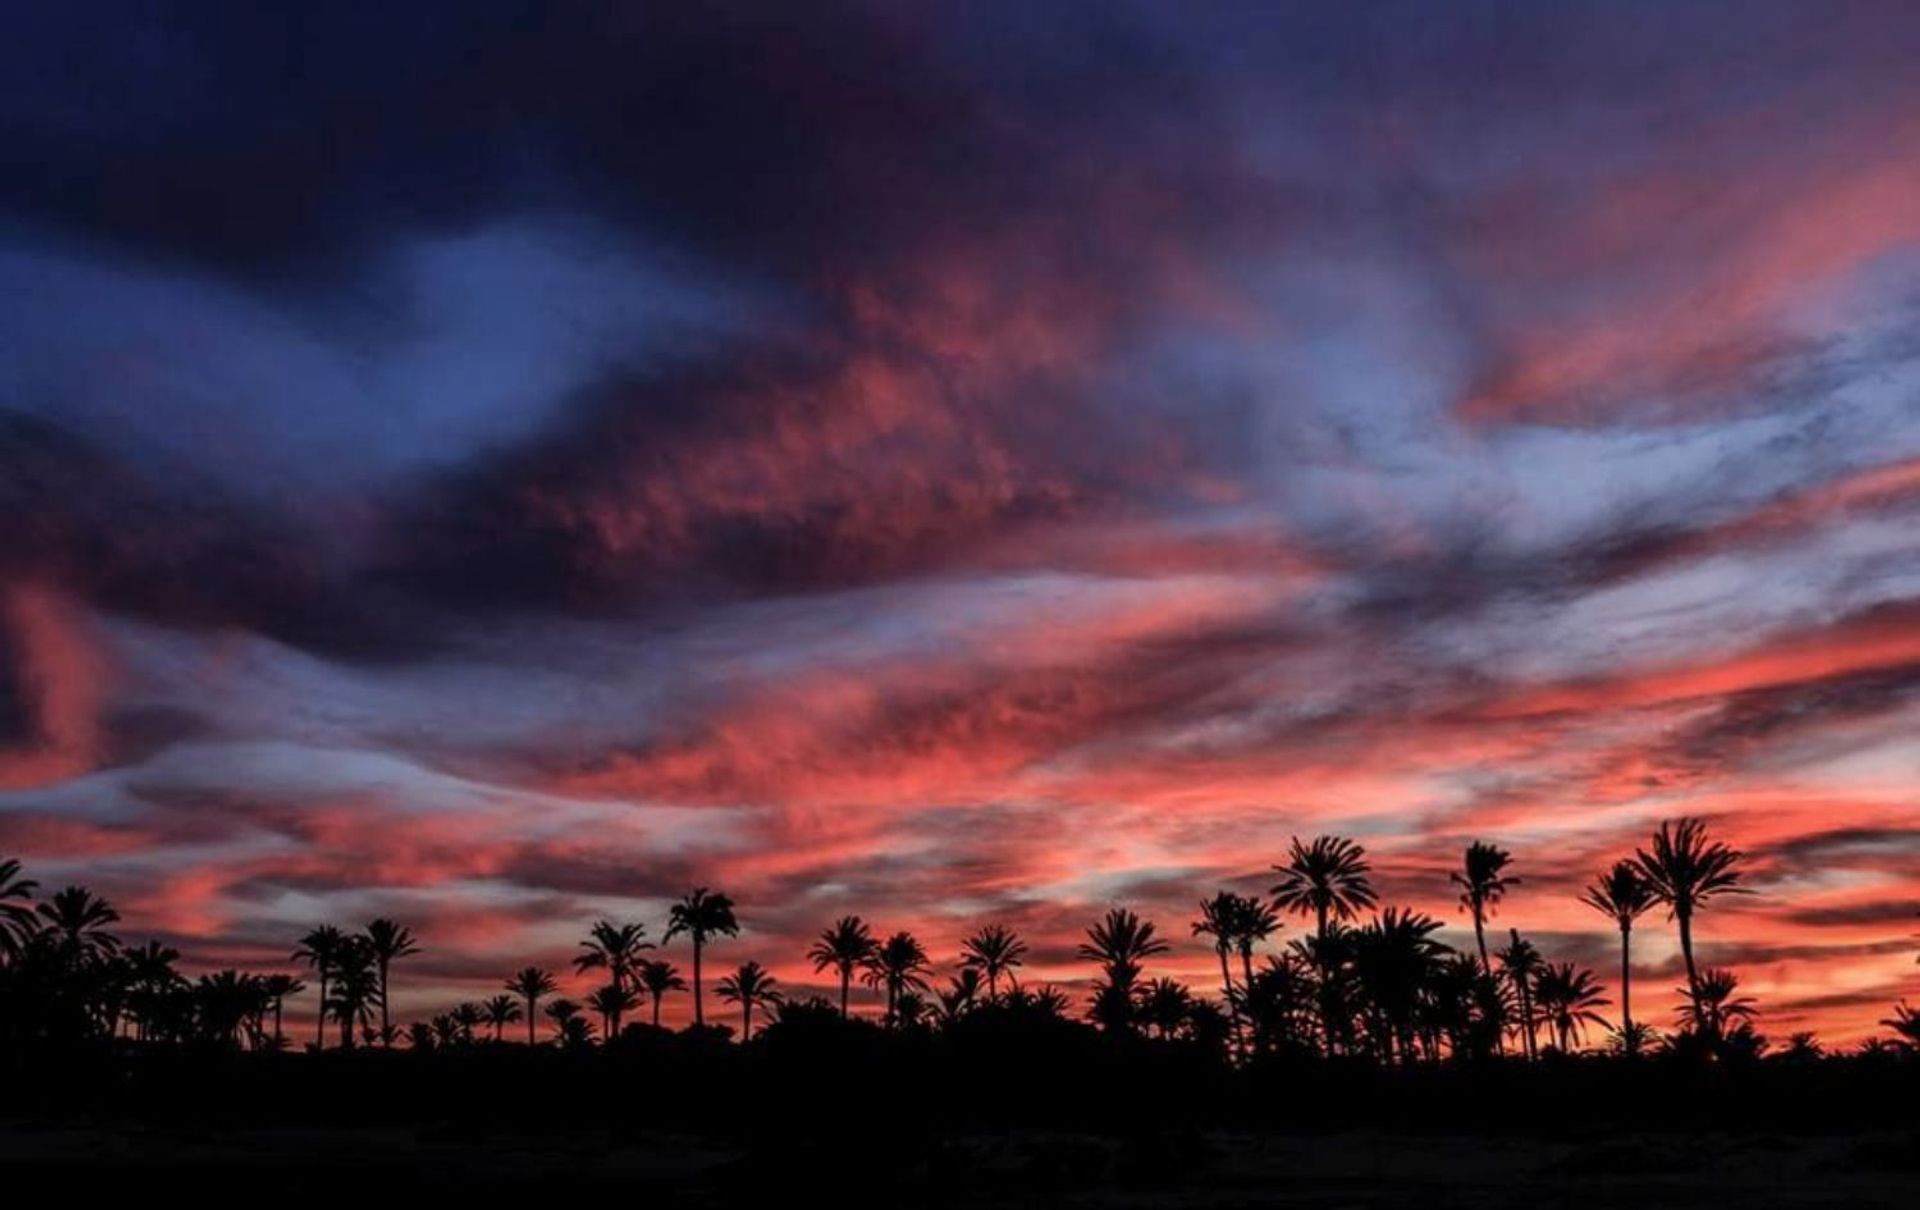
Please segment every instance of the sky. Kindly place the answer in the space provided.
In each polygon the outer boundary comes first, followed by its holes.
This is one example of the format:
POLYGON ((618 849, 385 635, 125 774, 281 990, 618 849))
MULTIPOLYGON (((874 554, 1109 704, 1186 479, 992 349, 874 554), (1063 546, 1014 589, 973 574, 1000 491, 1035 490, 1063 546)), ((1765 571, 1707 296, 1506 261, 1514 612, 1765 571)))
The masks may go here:
MULTIPOLYGON (((1617 938, 1576 893, 1665 819, 1694 814, 1747 853, 1751 895, 1712 903, 1697 925, 1703 961, 1736 967, 1768 1033, 1862 1038, 1920 975, 1920 11, 1905 3, 840 4, 163 6, 102 3, 16 8, 0 50, 0 847, 48 887, 84 881, 198 968, 277 969, 312 924, 396 916, 423 941, 395 978, 401 1019, 489 993, 522 964, 564 968, 595 917, 664 922, 665 903, 697 884, 731 893, 745 927, 711 962, 764 961, 792 992, 826 986, 801 959, 810 937, 845 912, 918 934, 948 970, 964 933, 996 920, 1033 942, 1028 980, 1084 981, 1078 932, 1111 905, 1136 907, 1176 942, 1153 971, 1212 985, 1193 905, 1216 889, 1264 890, 1292 835, 1348 834, 1366 845, 1385 899, 1442 917, 1455 945, 1472 937, 1445 877, 1473 839, 1511 848, 1521 882, 1492 923, 1614 980, 1617 938)), ((1668 1025, 1681 967, 1659 912, 1636 934, 1636 1013, 1668 1025)))

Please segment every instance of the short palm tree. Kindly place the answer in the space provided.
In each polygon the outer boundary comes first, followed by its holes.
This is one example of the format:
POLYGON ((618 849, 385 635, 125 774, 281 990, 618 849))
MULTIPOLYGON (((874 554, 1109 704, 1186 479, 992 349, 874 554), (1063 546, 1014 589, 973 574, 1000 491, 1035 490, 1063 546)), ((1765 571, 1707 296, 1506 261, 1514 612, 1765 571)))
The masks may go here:
POLYGON ((893 935, 878 947, 867 964, 865 981, 884 990, 886 1001, 886 1022, 890 1025, 901 1024, 900 1000, 908 992, 925 992, 928 987, 927 977, 932 971, 924 946, 909 933, 902 931, 893 935))
POLYGON ((1656 900, 1653 888, 1633 861, 1623 859, 1588 886, 1581 901, 1614 921, 1621 938, 1622 1026, 1621 1036, 1630 1047, 1638 1038, 1630 1011, 1631 989, 1631 934, 1635 921, 1653 906, 1656 900))
POLYGON ((419 953, 419 949, 409 929, 385 918, 377 918, 367 925, 365 935, 372 948, 378 975, 381 1016, 381 1035, 388 1048, 393 1044, 389 1009, 391 964, 397 959, 419 953))
POLYGON ((83 887, 69 885, 38 906, 38 912, 44 924, 56 939, 63 954, 73 961, 90 961, 106 957, 117 951, 121 942, 106 928, 119 920, 119 914, 110 904, 83 887))
POLYGON ((1656 901, 1666 905, 1677 924, 1681 948, 1688 976, 1689 995, 1697 1017, 1703 1016, 1702 987, 1693 952, 1692 922, 1696 910, 1722 893, 1745 893, 1740 883, 1743 854, 1722 842, 1709 840, 1702 820, 1685 817, 1677 822, 1664 821, 1652 839, 1652 848, 1637 851, 1635 861, 1651 888, 1656 901))
POLYGON ((842 916, 832 927, 823 931, 807 953, 816 972, 834 969, 840 982, 840 1009, 843 1019, 849 1014, 849 991, 854 972, 870 961, 878 945, 868 925, 858 916, 842 916))
POLYGON ((298 948, 292 954, 292 960, 306 963, 314 972, 318 980, 321 1008, 316 1021, 316 1046, 324 1048, 325 1025, 328 1017, 327 1007, 330 1002, 329 985, 347 941, 347 936, 341 929, 331 925, 321 925, 311 930, 300 940, 298 948))
POLYGON ((1186 1023, 1195 1003, 1190 990, 1176 980, 1162 977, 1142 986, 1137 991, 1141 1015, 1163 1040, 1173 1037, 1186 1023))
POLYGON ((1583 1037, 1585 1025, 1592 1024, 1605 1028, 1607 1023, 1595 1010, 1610 1002, 1601 993, 1592 971, 1575 967, 1573 963, 1545 964, 1535 972, 1532 991, 1533 1000, 1541 1015, 1554 1031, 1560 1052, 1569 1054, 1573 1042, 1583 1037))
POLYGON ((1078 946, 1077 956, 1100 964, 1104 979, 1095 987, 1096 1016, 1107 1028, 1127 1030, 1135 1014, 1135 991, 1146 958, 1166 952, 1169 944, 1156 936, 1156 928, 1128 908, 1112 908, 1104 918, 1086 930, 1087 941, 1078 946))
POLYGON ((523 1014, 518 1000, 514 994, 501 993, 490 998, 481 1005, 486 1021, 491 1026, 493 1033, 493 1041, 497 1043, 501 1041, 505 1026, 521 1019, 523 1014))
POLYGON ((684 932, 691 939, 693 954, 693 988, 696 1027, 704 1025, 702 982, 702 957, 705 944, 714 936, 737 936, 739 929, 732 900, 728 896, 700 887, 689 893, 669 910, 669 926, 664 936, 667 941, 684 932))
POLYGON ((652 1005, 652 1023, 656 1028, 660 1026, 661 1010, 665 995, 671 991, 686 990, 687 983, 672 963, 664 960, 643 960, 638 964, 637 973, 640 983, 646 990, 652 1005))
MULTIPOLYGON (((654 947, 645 940, 645 926, 638 923, 619 924, 603 919, 593 925, 588 937, 580 943, 584 952, 574 958, 575 971, 602 969, 608 972, 612 986, 622 992, 633 988, 634 970, 644 952, 654 947)), ((606 1021, 608 1038, 617 1036, 620 1026, 621 1009, 606 1021)), ((609 1003, 625 1004, 623 997, 615 996, 609 1003)))
POLYGON ((1903 1000, 1895 1004, 1892 1017, 1879 1020, 1879 1024, 1889 1027, 1899 1036, 1901 1046, 1909 1050, 1920 1050, 1920 1012, 1913 1009, 1903 1000))
POLYGON ((526 1005, 525 1015, 527 1024, 529 1046, 536 1045, 535 1028, 539 1000, 557 991, 557 984, 551 973, 535 966, 529 966, 520 970, 503 985, 505 991, 522 999, 526 1005))
POLYGON ((1002 925, 992 924, 983 927, 962 942, 961 968, 978 971, 987 983, 988 1001, 997 1001, 999 997, 998 984, 1002 977, 1011 977, 1013 971, 1023 965, 1029 947, 1016 933, 1002 925))
POLYGON ((1537 949, 1514 929, 1510 929, 1510 945, 1496 954, 1502 970, 1520 1000, 1525 1052, 1529 1059, 1537 1057, 1536 1014, 1532 996, 1532 987, 1535 976, 1542 965, 1542 959, 1537 949))
POLYGON ((1739 980, 1732 972, 1721 968, 1708 967, 1702 969, 1697 979, 1690 984, 1690 1001, 1682 1006, 1680 1014, 1683 1025, 1699 1037, 1713 1042, 1724 1038, 1732 1025, 1751 1021, 1758 1013, 1752 998, 1737 995, 1739 980))
POLYGON ((1231 1027, 1237 1039, 1239 1032, 1240 1003, 1243 994, 1235 988, 1228 959, 1236 946, 1243 896, 1221 889, 1215 895, 1199 903, 1199 917, 1191 926, 1193 936, 1209 936, 1220 967, 1223 995, 1232 1018, 1231 1027))
POLYGON ((748 961, 717 983, 716 990, 721 999, 741 1006, 743 1014, 743 1026, 741 1038, 743 1044, 751 1038, 754 1006, 770 1007, 782 1001, 782 994, 777 987, 777 980, 756 961, 748 961))
POLYGON ((1512 855, 1503 848, 1475 840, 1465 851, 1462 869, 1449 875, 1451 881, 1461 888, 1460 904, 1472 917, 1482 967, 1491 967, 1484 931, 1485 921, 1492 916, 1507 891, 1522 880, 1504 873, 1512 860, 1512 855))
POLYGON ((354 1046, 355 1030, 370 1023, 372 1007, 380 998, 377 964, 371 943, 365 936, 351 935, 343 943, 334 963, 330 1012, 340 1029, 342 1049, 350 1049, 354 1046))
POLYGON ((273 1044, 276 1050, 284 1047, 283 1016, 284 1000, 305 990, 306 985, 296 977, 284 974, 274 974, 265 978, 261 984, 261 989, 269 1002, 274 1021, 273 1044))
POLYGON ((631 989, 611 982, 597 989, 588 997, 587 1006, 601 1017, 603 1036, 610 1042, 618 1037, 620 1021, 626 1013, 638 1007, 639 995, 631 989))

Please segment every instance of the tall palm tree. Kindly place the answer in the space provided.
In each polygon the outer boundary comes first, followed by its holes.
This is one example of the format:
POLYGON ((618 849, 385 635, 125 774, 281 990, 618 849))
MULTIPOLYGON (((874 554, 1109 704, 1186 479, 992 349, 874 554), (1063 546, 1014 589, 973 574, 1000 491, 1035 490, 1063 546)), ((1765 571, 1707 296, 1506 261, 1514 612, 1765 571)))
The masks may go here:
POLYGON ((1296 836, 1292 840, 1287 865, 1272 867, 1282 878, 1271 890, 1276 907, 1283 911, 1314 918, 1316 929, 1312 951, 1320 962, 1321 1008, 1327 1053, 1332 1054, 1336 1032, 1333 1026, 1334 971, 1330 964, 1333 951, 1328 934, 1330 921, 1344 922, 1375 905, 1377 897, 1371 883, 1364 847, 1344 837, 1321 835, 1305 846, 1296 836))
POLYGON ((323 1005, 323 1012, 330 1010, 340 1029, 342 1049, 351 1049, 354 1045, 354 1029, 369 1024, 371 1017, 371 1006, 380 1000, 380 986, 376 957, 371 940, 362 935, 353 935, 346 938, 335 959, 332 980, 332 999, 330 1005, 323 1005))
POLYGON ((283 1007, 285 998, 296 995, 305 990, 306 985, 296 977, 285 974, 274 974, 265 978, 261 985, 262 991, 269 1000, 274 1021, 273 1044, 277 1051, 285 1046, 283 1027, 283 1007))
POLYGON ((1532 986, 1535 975, 1542 965, 1542 959, 1537 949, 1518 934, 1517 929, 1510 929, 1510 945, 1495 955, 1520 1001, 1526 1057, 1530 1059, 1537 1058, 1536 1018, 1532 996, 1532 986))
POLYGON ((986 980, 989 1001, 998 1001, 998 981, 1002 976, 1011 977, 1013 971, 1023 965, 1029 947, 1015 932, 999 924, 991 924, 983 927, 962 942, 961 968, 978 971, 986 980))
POLYGON ((1534 974, 1532 991, 1533 999, 1544 1019, 1553 1030, 1561 1053, 1570 1053, 1573 1041, 1583 1036, 1585 1024, 1593 1024, 1606 1028, 1606 1021, 1594 1010, 1611 1002, 1602 995, 1592 971, 1568 963, 1552 964, 1542 965, 1534 974))
POLYGON ((1086 930, 1087 941, 1078 946, 1077 955, 1100 964, 1104 979, 1095 989, 1096 1016, 1109 1028, 1129 1029, 1133 1018, 1135 989, 1146 958, 1166 952, 1169 944, 1156 936, 1156 927, 1127 908, 1112 908, 1104 918, 1086 930))
POLYGON ((1491 968, 1483 926, 1508 890, 1522 880, 1504 873, 1513 858, 1507 850, 1475 840, 1465 851, 1462 870, 1449 874, 1450 880, 1461 888, 1460 904, 1472 917, 1482 966, 1491 968))
POLYGON ((391 1047, 393 1036, 390 1021, 390 965, 397 959, 419 953, 419 949, 410 930, 386 918, 377 918, 366 925, 365 936, 371 946, 378 974, 381 1015, 381 1036, 386 1046, 391 1047))
POLYGON ((900 1024, 900 1002, 903 995, 912 992, 925 992, 928 987, 927 977, 932 971, 924 946, 909 933, 902 931, 893 935, 878 947, 867 965, 865 980, 871 985, 883 988, 886 996, 886 1022, 890 1025, 900 1024))
POLYGON ((37 886, 35 881, 20 877, 21 865, 17 859, 0 859, 0 950, 8 950, 34 928, 35 915, 33 909, 28 905, 37 886))
POLYGON ((756 1005, 769 1007, 780 1002, 783 997, 777 986, 777 980, 756 961, 746 961, 731 974, 721 979, 716 986, 716 991, 723 1000, 741 1005, 743 1013, 742 1045, 750 1039, 752 1031, 752 1016, 756 1005))
POLYGON ((1220 968, 1223 996, 1231 1016, 1231 1028, 1237 1043, 1240 1033, 1240 1016, 1242 993, 1235 989, 1228 958, 1234 949, 1243 912, 1242 905, 1244 897, 1226 890, 1221 890, 1199 904, 1200 917, 1191 926, 1193 935, 1211 937, 1220 968))
POLYGON ((849 1014, 849 990, 854 971, 864 966, 874 955, 877 944, 868 925, 858 916, 842 916, 832 927, 823 931, 807 953, 816 973, 831 968, 836 971, 840 984, 840 1011, 843 1018, 849 1014))
POLYGON ((702 958, 704 946, 710 938, 720 935, 738 936, 739 926, 734 914, 733 903, 729 896, 700 887, 690 892, 669 910, 669 926, 664 936, 669 941, 681 933, 686 933, 691 940, 693 955, 693 987, 696 1027, 704 1026, 702 984, 702 958))
POLYGON ((1635 921, 1653 906, 1656 900, 1653 888, 1633 861, 1623 859, 1589 885, 1582 896, 1582 902, 1614 921, 1621 936, 1622 1034, 1628 1053, 1632 1053, 1639 1035, 1635 1030, 1630 1008, 1631 992, 1631 934, 1635 921))
POLYGON ((521 1019, 523 1014, 518 1000, 514 994, 503 993, 491 997, 481 1005, 487 1022, 493 1029, 493 1041, 497 1043, 501 1042, 505 1026, 521 1019))
POLYGON ((56 893, 37 908, 46 927, 53 933, 63 954, 71 961, 91 961, 111 955, 119 949, 119 937, 107 931, 107 927, 120 919, 117 911, 107 902, 83 887, 69 886, 56 893))
POLYGON ((646 989, 652 1004, 652 1023, 657 1029, 660 1025, 661 1011, 664 997, 669 991, 685 990, 688 985, 672 963, 664 960, 642 960, 636 969, 640 982, 646 989))
POLYGON ((1666 905, 1676 922, 1688 977, 1689 994, 1697 1015, 1702 1012, 1701 985, 1693 950, 1692 923, 1696 910, 1722 893, 1746 893, 1739 884, 1743 854, 1722 842, 1708 840, 1704 822, 1695 818, 1683 818, 1677 822, 1664 820, 1652 839, 1652 849, 1639 849, 1634 860, 1649 883, 1656 901, 1666 905))
POLYGON ((1264 941, 1284 927, 1277 910, 1273 905, 1252 896, 1240 896, 1234 915, 1234 943, 1241 960, 1244 986, 1250 986, 1253 980, 1252 955, 1257 944, 1264 941))
POLYGON ((325 1028, 330 1000, 330 982, 347 940, 346 933, 333 925, 321 925, 311 930, 300 940, 298 948, 291 954, 292 960, 306 963, 314 972, 318 980, 321 1007, 316 1020, 316 1047, 325 1048, 325 1028))
MULTIPOLYGON (((645 940, 645 926, 638 923, 619 924, 603 919, 593 925, 588 937, 579 944, 585 952, 574 958, 575 969, 581 973, 594 968, 608 971, 612 987, 618 992, 629 991, 632 985, 634 969, 644 952, 655 947, 645 940)), ((617 1008, 606 1022, 608 1039, 618 1036, 624 1007, 632 1007, 624 996, 616 995, 606 1001, 617 1008)))
POLYGON ((525 1016, 527 1021, 529 1046, 536 1045, 535 1025, 539 1000, 557 991, 557 984, 551 973, 534 966, 529 966, 519 971, 504 984, 504 990, 523 999, 526 1004, 525 1016))

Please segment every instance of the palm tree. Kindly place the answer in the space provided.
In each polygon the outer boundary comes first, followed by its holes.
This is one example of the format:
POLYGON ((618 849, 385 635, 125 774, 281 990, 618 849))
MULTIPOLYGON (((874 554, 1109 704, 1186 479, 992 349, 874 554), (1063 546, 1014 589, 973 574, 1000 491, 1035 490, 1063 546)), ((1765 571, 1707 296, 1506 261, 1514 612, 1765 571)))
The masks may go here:
POLYGON ((283 1009, 284 999, 304 991, 306 985, 296 977, 284 974, 275 974, 265 978, 261 988, 270 1002, 274 1020, 273 1041, 275 1049, 282 1049, 285 1044, 283 1029, 283 1009))
POLYGON ((329 985, 340 956, 346 945, 347 937, 340 929, 331 925, 322 925, 313 929, 300 940, 299 947, 291 954, 292 960, 306 963, 318 977, 321 1008, 316 1021, 316 1047, 324 1048, 324 1033, 330 1000, 329 985))
POLYGON ((1691 924, 1695 911, 1720 893, 1745 893, 1739 885, 1743 855, 1722 842, 1708 840, 1703 821, 1686 817, 1677 822, 1664 821, 1652 839, 1652 850, 1637 850, 1635 861, 1650 885, 1655 900, 1666 905, 1676 922, 1688 977, 1689 994, 1697 1017, 1703 1014, 1701 981, 1695 963, 1691 924))
POLYGON ((8 949, 19 943, 34 926, 35 916, 32 907, 26 906, 37 887, 37 882, 20 877, 21 863, 16 859, 0 859, 0 950, 8 949))
POLYGON ((1508 851, 1484 842, 1473 841, 1465 852, 1462 870, 1449 875, 1451 881, 1463 889, 1459 901, 1462 908, 1471 914, 1482 966, 1491 968, 1484 932, 1484 921, 1490 917, 1508 889, 1522 881, 1503 873, 1513 858, 1508 851))
POLYGON ((664 997, 669 991, 685 990, 688 986, 672 963, 664 960, 642 960, 636 968, 640 982, 646 989, 652 1004, 652 1023, 656 1028, 660 1026, 661 1009, 664 997))
POLYGON ((1884 1025, 1894 1030, 1900 1036, 1900 1045, 1907 1050, 1920 1050, 1920 1012, 1913 1009, 1903 1000, 1895 1004, 1892 1017, 1879 1020, 1879 1024, 1884 1025))
POLYGON ((462 1042, 471 1046, 475 1039, 475 1033, 487 1020, 487 1012, 484 1005, 470 1001, 466 1001, 457 1005, 450 1014, 458 1030, 462 1042))
POLYGON ((1593 1010, 1610 1003, 1601 993, 1592 971, 1575 967, 1573 963, 1545 964, 1535 972, 1532 991, 1534 1001, 1542 1016, 1553 1029, 1561 1052, 1568 1053, 1574 1040, 1583 1036, 1585 1024, 1593 1024, 1606 1028, 1606 1021, 1593 1010))
POLYGON ((1520 999, 1526 1054, 1529 1059, 1537 1058, 1536 1019, 1532 997, 1532 981, 1543 963, 1538 950, 1518 934, 1517 929, 1510 929, 1510 945, 1496 955, 1506 976, 1520 999))
POLYGON ((1253 978, 1252 955, 1256 945, 1284 927, 1274 906, 1252 896, 1240 896, 1236 907, 1233 920, 1234 943, 1241 959, 1244 985, 1251 985, 1253 978))
POLYGON ((493 996, 481 1005, 486 1021, 493 1028, 493 1042, 501 1043, 504 1027, 522 1018, 522 1012, 519 1001, 514 994, 503 993, 493 996))
POLYGON ((783 997, 777 986, 777 980, 756 961, 746 961, 734 972, 720 980, 716 987, 717 992, 724 1001, 741 1005, 743 1013, 742 1045, 751 1038, 752 1018, 755 1005, 771 1006, 779 1003, 783 997))
POLYGON ((704 1025, 702 989, 702 956, 705 943, 715 935, 737 936, 739 928, 733 909, 733 902, 728 896, 700 887, 689 893, 669 910, 669 926, 663 939, 668 940, 683 932, 690 936, 693 952, 693 986, 696 1028, 704 1025))
POLYGON ((1721 968, 1704 967, 1689 989, 1690 1000, 1680 1008, 1682 1025, 1705 1040, 1716 1041, 1724 1037, 1730 1024, 1737 1022, 1750 1022, 1758 1013, 1752 998, 1736 995, 1740 981, 1732 972, 1721 968))
POLYGON ((871 960, 878 945, 868 926, 859 916, 842 916, 831 928, 823 931, 807 953, 816 973, 831 968, 836 971, 840 982, 840 1010, 843 1018, 848 1017, 850 984, 855 970, 862 967, 871 960))
POLYGON ((557 985, 551 973, 534 966, 529 966, 519 971, 504 984, 504 990, 523 999, 526 1004, 525 1016, 527 1021, 529 1046, 536 1045, 535 1024, 539 1000, 557 991, 557 985))
POLYGON ((1236 991, 1229 966, 1229 956, 1236 944, 1242 912, 1243 896, 1221 889, 1215 895, 1199 903, 1200 918, 1191 925, 1193 936, 1211 936, 1220 968, 1224 998, 1231 1016, 1231 1028, 1237 1041, 1240 1031, 1240 1002, 1243 995, 1236 991))
POLYGON ((1142 1016, 1158 1033, 1162 1039, 1170 1038, 1185 1025, 1194 1006, 1194 1000, 1190 990, 1174 979, 1162 977, 1140 987, 1137 992, 1142 1016))
POLYGON ((976 970, 986 979, 989 1001, 998 1001, 998 980, 1004 976, 1011 977, 1013 971, 1023 965, 1029 947, 1015 932, 1001 925, 994 924, 983 927, 962 942, 961 968, 976 970))
POLYGON ((1639 1036, 1635 1030, 1630 1008, 1631 968, 1631 933, 1636 920, 1653 906, 1656 900, 1653 888, 1633 861, 1622 859, 1592 883, 1582 895, 1582 902, 1614 921, 1621 935, 1622 1023, 1621 1036, 1630 1046, 1639 1036))
POLYGON ((355 935, 347 937, 335 958, 332 980, 332 999, 329 1005, 323 1005, 323 1014, 329 1009, 340 1028, 342 1049, 351 1049, 354 1044, 354 1029, 370 1022, 370 1006, 380 999, 380 985, 376 958, 371 941, 366 936, 355 935))
POLYGON ((909 933, 902 931, 893 935, 878 947, 867 965, 865 980, 869 985, 883 987, 886 997, 886 1022, 891 1025, 900 1023, 900 997, 909 992, 924 992, 928 988, 927 977, 932 971, 927 954, 920 942, 909 933))
POLYGON ((980 1004, 982 989, 982 978, 978 967, 963 966, 956 975, 950 978, 948 988, 944 991, 937 993, 937 1015, 942 1025, 949 1025, 971 1012, 980 1004))
POLYGON ((587 1006, 600 1015, 605 1039, 611 1042, 619 1036, 619 1022, 626 1012, 638 1007, 640 997, 631 989, 611 982, 597 989, 588 997, 587 1006))
POLYGON ((1134 1011, 1133 999, 1136 985, 1146 958, 1165 952, 1170 948, 1165 941, 1157 938, 1155 926, 1129 909, 1112 908, 1103 919, 1086 930, 1087 941, 1078 947, 1077 956, 1099 963, 1105 978, 1095 989, 1096 1014, 1106 1026, 1123 1030, 1129 1028, 1134 1011))
POLYGON ((420 952, 411 931, 387 918, 377 918, 366 926, 365 935, 371 945, 378 974, 381 1015, 381 1035, 388 1048, 393 1044, 389 1012, 390 967, 394 960, 420 952))
POLYGON ((117 912, 108 902, 82 887, 69 885, 38 906, 38 913, 59 944, 61 951, 71 962, 91 961, 108 956, 119 949, 119 938, 107 931, 107 926, 120 920, 117 912))
POLYGON ((1332 1006, 1334 982, 1328 934, 1330 920, 1345 922, 1378 902, 1369 877, 1370 866, 1362 846, 1346 838, 1322 834, 1304 847, 1298 837, 1292 838, 1288 864, 1272 867, 1283 877, 1271 890, 1277 909, 1315 919, 1316 928, 1313 951, 1321 963, 1322 1013, 1327 1053, 1332 1054, 1335 1035, 1332 1006))
MULTIPOLYGON (((634 969, 644 952, 655 947, 644 939, 646 926, 638 923, 618 924, 604 919, 595 923, 588 937, 579 944, 585 951, 574 959, 575 970, 582 972, 592 969, 606 969, 609 973, 612 986, 623 993, 632 987, 634 969)), ((610 1039, 618 1034, 620 1026, 620 1011, 607 1020, 607 1035, 610 1039)), ((628 1004, 623 997, 615 996, 610 1003, 628 1004)))
MULTIPOLYGON (((557 1038, 562 1045, 570 1048, 585 1045, 591 1040, 591 1025, 581 1015, 582 1010, 580 1005, 569 999, 562 998, 554 1001, 547 1007, 546 1014, 555 1025, 557 1038)), ((532 1024, 530 1019, 529 1023, 530 1033, 532 1024)))

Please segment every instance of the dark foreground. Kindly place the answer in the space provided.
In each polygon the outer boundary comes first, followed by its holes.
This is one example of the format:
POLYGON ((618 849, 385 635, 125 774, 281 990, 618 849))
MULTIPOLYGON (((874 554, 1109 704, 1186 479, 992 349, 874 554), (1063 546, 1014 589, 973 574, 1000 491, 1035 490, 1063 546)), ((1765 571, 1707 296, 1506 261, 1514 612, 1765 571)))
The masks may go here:
POLYGON ((643 1204, 717 1205, 826 1198, 859 1204, 1032 1206, 1567 1207, 1913 1207, 1920 1204, 1920 1134, 1890 1131, 1795 1137, 1774 1134, 1618 1135, 1581 1140, 1350 1131, 1316 1136, 1173 1130, 1126 1137, 1084 1132, 1028 1131, 944 1135, 882 1157, 866 1153, 859 1139, 788 1149, 702 1136, 607 1131, 528 1135, 468 1128, 217 1128, 155 1124, 84 1125, 17 1122, 0 1129, 0 1163, 17 1189, 43 1178, 61 1189, 130 1192, 224 1185, 286 1191, 364 1188, 428 1194, 564 1198, 585 1194, 632 1194, 643 1204))

